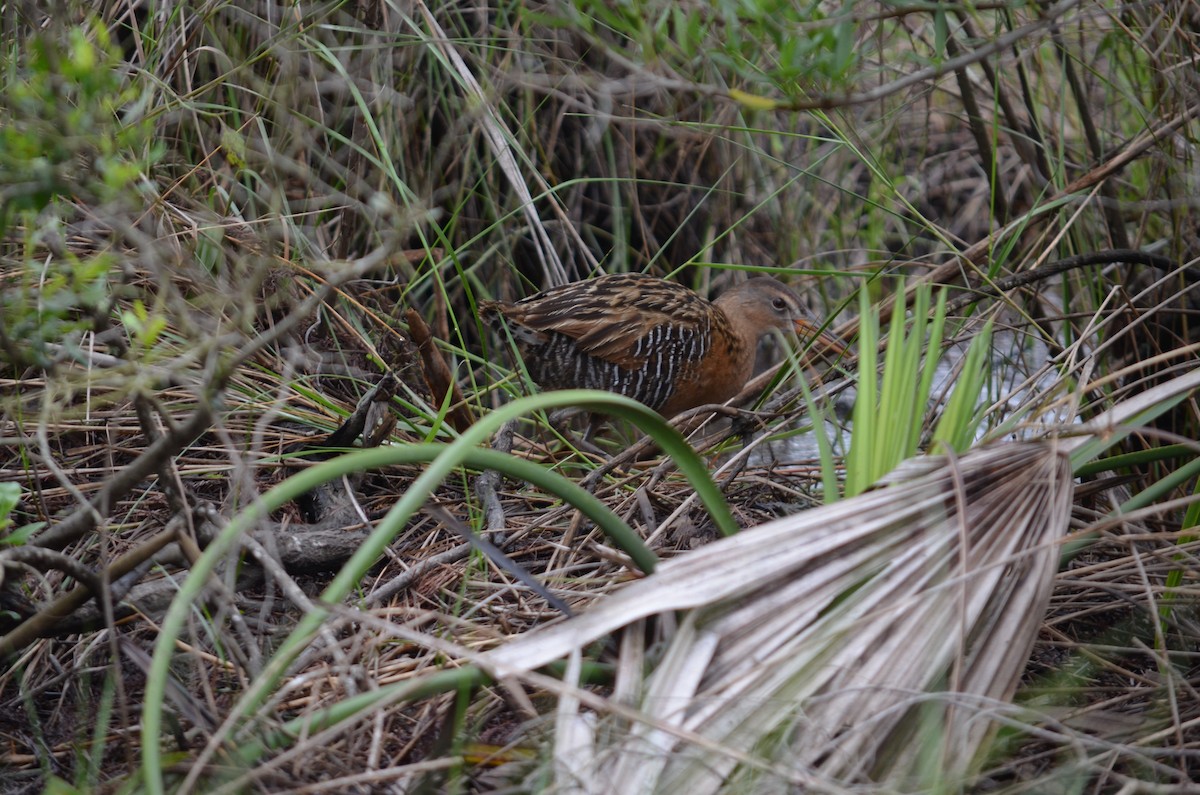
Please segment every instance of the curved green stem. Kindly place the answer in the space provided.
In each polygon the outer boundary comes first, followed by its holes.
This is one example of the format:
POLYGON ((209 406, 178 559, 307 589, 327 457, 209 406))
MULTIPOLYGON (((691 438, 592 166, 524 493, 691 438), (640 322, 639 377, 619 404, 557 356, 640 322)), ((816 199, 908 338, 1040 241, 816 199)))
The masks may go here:
MULTIPOLYGON (((488 414, 430 460, 429 466, 412 484, 326 588, 321 597, 328 604, 342 601, 444 478, 471 459, 489 468, 500 462, 478 447, 506 422, 534 411, 572 406, 625 418, 653 437, 690 480, 721 532, 736 533, 736 522, 703 462, 680 434, 655 412, 630 399, 608 393, 584 390, 571 390, 524 397, 488 414)), ((143 782, 150 793, 164 793, 160 747, 161 715, 172 652, 189 610, 218 563, 233 549, 239 536, 275 508, 330 479, 361 469, 365 463, 389 460, 390 448, 351 452, 286 479, 232 519, 197 560, 165 615, 148 677, 142 718, 143 782)), ((230 713, 226 725, 256 710, 329 615, 321 608, 305 615, 230 713)), ((593 497, 578 489, 576 507, 594 509, 593 497)), ((566 479, 556 475, 543 481, 556 493, 566 479)), ((588 515, 603 527, 616 528, 600 511, 588 515)), ((504 456, 506 466, 512 466, 513 457, 504 456)))

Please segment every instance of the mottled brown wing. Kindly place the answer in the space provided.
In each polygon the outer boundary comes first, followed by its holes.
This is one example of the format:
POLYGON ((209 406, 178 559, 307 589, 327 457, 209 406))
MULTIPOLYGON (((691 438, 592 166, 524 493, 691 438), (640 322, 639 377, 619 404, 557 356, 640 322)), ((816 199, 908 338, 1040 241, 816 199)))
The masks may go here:
POLYGON ((674 282, 636 274, 617 274, 562 286, 499 309, 509 320, 535 332, 555 332, 574 339, 580 352, 631 370, 642 367, 653 350, 648 339, 666 334, 670 336, 687 336, 689 331, 699 332, 707 325, 713 306, 688 289, 674 282))

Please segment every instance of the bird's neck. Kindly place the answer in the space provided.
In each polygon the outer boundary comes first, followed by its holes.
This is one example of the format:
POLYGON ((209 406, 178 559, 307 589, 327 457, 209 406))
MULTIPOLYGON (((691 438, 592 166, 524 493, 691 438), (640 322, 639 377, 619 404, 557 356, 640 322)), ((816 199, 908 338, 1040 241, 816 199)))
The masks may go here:
POLYGON ((754 324, 748 321, 753 311, 753 307, 749 306, 742 300, 740 295, 735 290, 725 293, 713 302, 723 322, 718 325, 724 326, 721 333, 732 341, 736 341, 736 347, 742 351, 748 351, 753 352, 756 348, 760 334, 753 328, 754 324))
POLYGON ((736 301, 721 302, 719 298, 715 305, 712 347, 732 365, 734 371, 733 378, 744 382, 752 371, 757 348, 758 338, 744 321, 744 308, 736 301))

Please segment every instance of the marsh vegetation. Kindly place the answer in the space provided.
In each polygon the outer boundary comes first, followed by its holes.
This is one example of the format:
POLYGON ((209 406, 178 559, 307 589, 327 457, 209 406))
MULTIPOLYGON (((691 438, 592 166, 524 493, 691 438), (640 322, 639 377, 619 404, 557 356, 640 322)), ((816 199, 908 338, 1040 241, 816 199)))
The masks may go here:
POLYGON ((1200 3, 1043 3, 621 2, 213 3, 67 0, 0 5, 0 747, 0 790, 151 792, 1187 792, 1200 776, 1196 351, 1200 3), (507 341, 479 320, 478 304, 614 271, 654 273, 711 296, 757 272, 786 281, 856 352, 835 362, 815 360, 782 336, 760 347, 760 378, 734 411, 699 410, 669 422, 633 402, 595 393, 537 393, 507 341), (570 406, 612 417, 588 446, 559 410, 570 406), (809 458, 787 443, 818 428, 809 458), (950 347, 953 377, 933 378, 950 347))

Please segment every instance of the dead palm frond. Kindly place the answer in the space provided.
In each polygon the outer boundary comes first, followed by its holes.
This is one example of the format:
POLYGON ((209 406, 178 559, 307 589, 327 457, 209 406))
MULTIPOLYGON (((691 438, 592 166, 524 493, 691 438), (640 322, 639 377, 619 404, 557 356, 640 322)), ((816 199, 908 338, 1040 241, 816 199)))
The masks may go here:
POLYGON ((904 780, 919 772, 921 747, 903 741, 921 725, 940 727, 936 772, 964 771, 992 725, 981 718, 977 703, 1010 698, 1041 620, 1057 561, 1056 543, 1066 528, 1074 488, 1068 458, 1056 444, 1012 444, 974 452, 961 459, 931 458, 904 467, 884 487, 843 502, 788 517, 663 564, 657 572, 579 618, 489 653, 483 661, 502 676, 528 671, 618 629, 659 613, 689 609, 660 659, 644 678, 641 643, 624 642, 620 670, 637 681, 618 681, 617 693, 633 693, 642 718, 613 727, 602 747, 575 741, 573 747, 593 748, 591 759, 571 761, 572 774, 585 790, 697 794, 720 791, 725 781, 761 771, 820 789, 820 781, 904 780), (947 694, 930 701, 932 690, 947 694))

